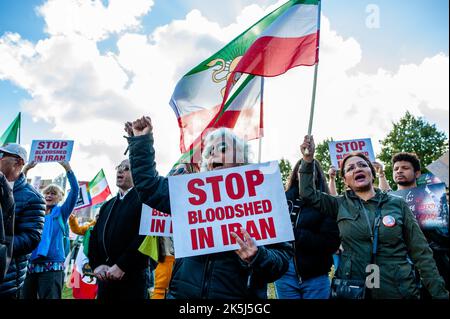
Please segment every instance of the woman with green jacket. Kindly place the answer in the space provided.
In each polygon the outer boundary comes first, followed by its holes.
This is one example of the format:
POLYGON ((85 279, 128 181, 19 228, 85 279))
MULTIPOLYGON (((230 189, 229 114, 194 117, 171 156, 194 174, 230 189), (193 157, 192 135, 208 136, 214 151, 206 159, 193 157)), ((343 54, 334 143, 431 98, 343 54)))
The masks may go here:
POLYGON ((315 146, 312 136, 305 136, 301 149, 303 160, 299 170, 299 189, 300 195, 304 200, 322 213, 330 215, 335 218, 338 224, 343 249, 341 262, 335 277, 342 279, 361 280, 366 282, 366 297, 377 299, 390 299, 419 298, 413 267, 407 258, 410 258, 419 272, 423 283, 433 298, 448 299, 448 294, 443 280, 439 274, 432 256, 432 252, 413 214, 403 199, 385 193, 374 188, 373 184, 376 174, 372 165, 365 155, 361 153, 352 153, 343 159, 341 170, 341 174, 347 189, 343 195, 335 197, 315 190, 313 184, 313 162, 315 146), (367 285, 366 276, 376 275, 379 269, 379 278, 374 280, 371 285, 367 285), (374 242, 376 242, 376 252, 373 260, 374 242))

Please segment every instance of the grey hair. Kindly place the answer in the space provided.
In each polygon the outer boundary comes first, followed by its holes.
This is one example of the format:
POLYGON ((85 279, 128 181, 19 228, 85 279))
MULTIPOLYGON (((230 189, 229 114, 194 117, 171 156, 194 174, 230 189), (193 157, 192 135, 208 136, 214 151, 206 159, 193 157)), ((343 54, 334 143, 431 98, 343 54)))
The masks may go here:
POLYGON ((47 186, 42 190, 42 193, 45 197, 45 195, 50 192, 54 192, 57 194, 58 198, 58 202, 62 201, 63 198, 65 193, 64 191, 59 185, 55 184, 51 184, 47 186))
POLYGON ((209 156, 210 148, 213 145, 210 145, 212 141, 219 138, 223 141, 229 139, 232 141, 234 150, 232 158, 225 157, 225 161, 229 163, 235 163, 236 166, 251 163, 251 158, 252 154, 250 150, 250 146, 246 140, 239 137, 230 129, 225 127, 222 127, 211 131, 207 134, 203 140, 203 145, 201 162, 200 171, 207 171, 207 160, 209 156))

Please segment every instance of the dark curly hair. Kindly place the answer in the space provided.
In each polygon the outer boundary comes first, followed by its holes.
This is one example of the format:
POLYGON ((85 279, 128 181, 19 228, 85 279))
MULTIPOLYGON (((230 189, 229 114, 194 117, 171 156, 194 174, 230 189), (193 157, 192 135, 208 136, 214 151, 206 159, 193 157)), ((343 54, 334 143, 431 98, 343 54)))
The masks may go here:
POLYGON ((392 165, 393 167, 395 163, 399 161, 405 161, 411 163, 413 167, 415 172, 421 171, 421 167, 420 160, 416 154, 414 153, 404 152, 400 152, 395 154, 394 154, 392 158, 392 165))

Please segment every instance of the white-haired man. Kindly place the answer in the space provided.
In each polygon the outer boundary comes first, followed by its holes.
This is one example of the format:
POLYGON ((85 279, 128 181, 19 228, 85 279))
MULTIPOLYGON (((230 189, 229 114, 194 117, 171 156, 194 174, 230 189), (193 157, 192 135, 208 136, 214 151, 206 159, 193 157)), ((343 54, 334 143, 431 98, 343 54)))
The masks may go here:
POLYGON ((27 152, 21 145, 14 143, 9 143, 0 148, 0 170, 13 186, 13 194, 16 205, 15 212, 13 251, 12 259, 7 272, 0 286, 0 299, 17 299, 20 290, 23 285, 27 272, 27 267, 32 251, 39 245, 44 224, 45 204, 43 197, 28 183, 25 176, 21 171, 27 160, 27 152))

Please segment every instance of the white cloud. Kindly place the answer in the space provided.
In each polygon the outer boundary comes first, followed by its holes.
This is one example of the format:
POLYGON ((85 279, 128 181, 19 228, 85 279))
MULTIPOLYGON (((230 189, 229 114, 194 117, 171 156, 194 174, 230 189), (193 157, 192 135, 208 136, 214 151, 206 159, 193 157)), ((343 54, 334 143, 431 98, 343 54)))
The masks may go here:
POLYGON ((85 1, 63 0, 50 0, 36 10, 45 19, 46 25, 45 31, 52 36, 57 35, 72 35, 76 34, 91 40, 101 40, 106 38, 112 33, 117 33, 129 29, 138 29, 140 26, 140 17, 148 13, 153 4, 153 0, 135 0, 131 1, 115 0, 109 0, 108 6, 104 6, 101 0, 85 1))
MULTIPOLYGON (((187 71, 218 50, 278 4, 265 8, 255 5, 246 6, 232 23, 222 26, 208 18, 198 10, 190 11, 183 20, 177 20, 155 29, 152 34, 144 35, 135 31, 140 28, 140 18, 150 10, 154 1, 138 1, 134 4, 118 8, 122 1, 111 1, 107 8, 99 1, 56 1, 50 0, 38 10, 46 21, 49 37, 34 44, 13 33, 4 34, 0 39, 0 68, 0 79, 9 80, 28 91, 32 98, 23 102, 22 108, 37 120, 45 120, 53 125, 52 134, 76 141, 72 164, 81 181, 91 178, 103 167, 110 184, 114 184, 114 166, 122 159, 126 144, 123 138, 123 122, 148 113, 153 119, 158 169, 164 174, 179 157, 179 132, 175 117, 168 102, 176 83, 187 71), (100 53, 96 43, 113 33, 118 33, 117 53, 100 53)), ((442 114, 448 114, 448 56, 441 54, 427 58, 419 64, 401 65, 396 73, 380 70, 375 74, 366 74, 355 71, 364 53, 355 38, 342 38, 337 30, 333 30, 328 19, 323 17, 321 23, 321 50, 313 133, 318 141, 328 137, 345 139, 370 136, 376 149, 379 140, 389 131, 392 121, 396 121, 408 110, 416 115, 423 115, 448 133, 448 122, 442 121, 442 114)), ((263 141, 263 161, 285 157, 294 162, 298 155, 298 147, 307 131, 313 74, 313 67, 298 67, 281 76, 266 80, 265 99, 265 137, 263 141)), ((53 164, 39 166, 29 173, 46 177, 58 175, 53 164)), ((46 138, 46 132, 39 132, 38 138, 46 138)))

